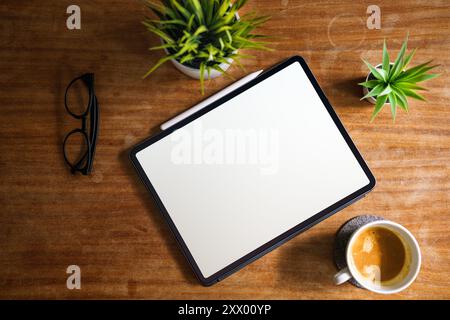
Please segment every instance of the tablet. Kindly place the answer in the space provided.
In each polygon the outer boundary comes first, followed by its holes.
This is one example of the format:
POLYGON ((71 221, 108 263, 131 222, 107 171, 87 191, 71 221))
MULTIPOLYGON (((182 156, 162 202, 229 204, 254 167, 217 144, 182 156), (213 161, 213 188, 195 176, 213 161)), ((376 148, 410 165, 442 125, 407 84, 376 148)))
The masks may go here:
POLYGON ((295 56, 265 72, 253 80, 171 127, 137 145, 130 153, 132 162, 142 180, 153 196, 186 257, 202 284, 210 285, 220 280, 363 196, 375 186, 375 179, 303 59, 295 56))

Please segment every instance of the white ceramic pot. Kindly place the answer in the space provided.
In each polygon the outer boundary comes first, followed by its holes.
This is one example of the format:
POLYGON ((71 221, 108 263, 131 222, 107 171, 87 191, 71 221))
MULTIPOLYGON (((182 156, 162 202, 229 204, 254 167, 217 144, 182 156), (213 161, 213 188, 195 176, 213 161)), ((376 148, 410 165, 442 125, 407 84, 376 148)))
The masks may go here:
MULTIPOLYGON (((376 99, 373 97, 369 97, 365 99, 373 104, 376 104, 376 99)), ((364 87, 363 88, 363 94, 364 96, 368 94, 369 92, 368 88, 364 87)), ((365 81, 368 81, 371 74, 371 72, 369 72, 367 76, 365 81)), ((380 67, 381 69, 382 64, 378 64, 375 68, 379 69, 380 67)), ((390 103, 388 102, 386 102, 385 105, 390 105, 390 103)))

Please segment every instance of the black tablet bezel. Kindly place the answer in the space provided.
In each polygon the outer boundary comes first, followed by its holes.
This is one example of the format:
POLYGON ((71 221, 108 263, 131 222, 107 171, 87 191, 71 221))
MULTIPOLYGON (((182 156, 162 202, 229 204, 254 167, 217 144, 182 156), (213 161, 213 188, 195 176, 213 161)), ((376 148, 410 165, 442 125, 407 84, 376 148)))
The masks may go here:
POLYGON ((336 114, 303 58, 299 56, 294 56, 264 72, 256 78, 179 122, 173 126, 145 140, 133 148, 130 153, 130 158, 141 179, 152 195, 181 248, 183 253, 189 262, 199 280, 203 285, 208 286, 213 284, 221 280, 284 243, 297 235, 361 198, 368 192, 374 188, 376 180, 336 114), (238 95, 290 65, 299 62, 320 98, 349 147, 361 166, 369 180, 369 184, 351 194, 316 214, 256 249, 212 275, 206 278, 204 277, 161 200, 137 159, 136 154, 154 143, 169 135, 173 132, 221 105, 227 101, 238 95))

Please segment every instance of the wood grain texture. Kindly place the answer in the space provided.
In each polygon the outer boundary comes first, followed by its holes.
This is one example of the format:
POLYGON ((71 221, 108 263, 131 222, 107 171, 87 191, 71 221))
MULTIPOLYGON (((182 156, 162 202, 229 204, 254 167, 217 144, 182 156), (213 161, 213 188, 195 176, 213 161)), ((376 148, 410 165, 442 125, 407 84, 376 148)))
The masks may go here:
MULTIPOLYGON (((274 52, 256 52, 256 59, 244 61, 248 71, 266 68, 296 53, 306 59, 332 104, 377 178, 378 185, 367 197, 323 222, 218 284, 207 288, 198 283, 146 190, 138 179, 127 158, 129 148, 156 131, 161 123, 202 99, 197 81, 188 78, 169 64, 164 65, 145 81, 140 78, 160 56, 161 52, 150 52, 146 49, 159 40, 146 32, 140 23, 145 11, 140 1, 76 1, 82 11, 82 30, 72 31, 66 29, 66 9, 73 1, 24 1, 2 0, 0 8, 0 298, 158 298, 353 299, 450 299, 450 213, 449 206, 450 114, 449 110, 450 90, 450 1, 377 1, 382 13, 382 30, 368 30, 365 25, 367 7, 374 1, 250 1, 246 9, 273 15, 261 32, 273 36, 274 52), (334 235, 340 225, 353 216, 366 213, 375 214, 405 225, 418 238, 423 254, 423 267, 415 283, 403 293, 381 296, 348 285, 334 286, 331 279, 336 270, 331 259, 334 235), (391 121, 389 111, 385 109, 373 124, 368 123, 373 106, 361 100, 361 88, 356 85, 367 74, 361 56, 373 63, 380 63, 383 38, 387 38, 390 50, 397 52, 408 30, 410 35, 409 47, 419 47, 414 63, 435 59, 443 76, 428 83, 427 102, 412 102, 409 114, 399 112, 395 126, 391 121), (66 132, 78 125, 64 111, 63 98, 65 87, 71 78, 88 71, 96 74, 96 88, 101 110, 100 134, 93 174, 88 177, 71 175, 62 158, 61 143, 66 132), (82 272, 82 290, 66 290, 66 267, 72 264, 80 265, 82 272)), ((222 77, 206 83, 206 95, 210 95, 230 83, 229 79, 222 77)), ((246 73, 235 66, 229 70, 234 77, 241 77, 246 73)))

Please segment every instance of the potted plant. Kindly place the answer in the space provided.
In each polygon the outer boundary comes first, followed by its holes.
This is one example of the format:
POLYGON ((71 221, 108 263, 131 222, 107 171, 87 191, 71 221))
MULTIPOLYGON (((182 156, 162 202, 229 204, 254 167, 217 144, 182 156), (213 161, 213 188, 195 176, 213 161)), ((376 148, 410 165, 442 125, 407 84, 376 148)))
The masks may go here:
POLYGON ((395 121, 397 106, 408 112, 409 107, 407 97, 425 101, 425 97, 415 91, 420 90, 427 90, 417 85, 417 83, 437 77, 439 74, 426 73, 438 65, 430 65, 432 61, 427 62, 408 69, 407 68, 417 49, 413 50, 405 57, 407 47, 408 37, 407 36, 394 63, 390 62, 389 56, 386 45, 386 41, 384 41, 382 57, 382 63, 375 67, 363 59, 370 71, 366 78, 365 82, 359 83, 363 88, 364 95, 362 99, 366 99, 375 104, 371 119, 372 122, 385 105, 390 105, 393 121, 395 121))
POLYGON ((266 43, 259 40, 265 36, 253 34, 253 30, 268 20, 268 16, 257 16, 252 13, 239 17, 238 12, 248 0, 237 0, 233 2, 229 0, 163 0, 160 4, 150 1, 146 1, 146 6, 157 15, 159 19, 154 19, 146 17, 143 23, 148 30, 161 38, 161 45, 155 46, 149 50, 163 50, 167 53, 144 75, 144 79, 165 62, 170 60, 176 68, 191 77, 200 79, 201 92, 204 93, 204 79, 211 79, 224 73, 233 61, 242 67, 239 58, 250 57, 240 53, 239 49, 258 49, 267 50, 266 43))

